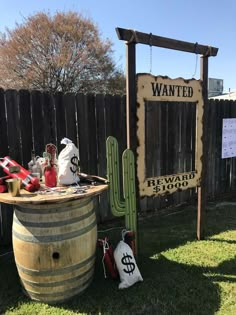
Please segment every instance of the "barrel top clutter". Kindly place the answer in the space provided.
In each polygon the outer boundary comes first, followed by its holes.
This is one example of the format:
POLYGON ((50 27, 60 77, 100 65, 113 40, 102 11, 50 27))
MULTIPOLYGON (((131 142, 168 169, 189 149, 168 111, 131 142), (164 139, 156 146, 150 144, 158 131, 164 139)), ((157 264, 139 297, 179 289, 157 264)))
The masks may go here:
POLYGON ((45 191, 45 193, 38 191, 33 192, 29 192, 23 189, 22 188, 20 192, 20 196, 14 197, 9 193, 4 193, 0 194, 0 202, 10 204, 22 205, 23 204, 36 204, 55 203, 59 203, 67 201, 96 196, 108 189, 108 185, 104 185, 92 186, 92 185, 78 193, 73 186, 69 187, 58 187, 54 190, 45 191))

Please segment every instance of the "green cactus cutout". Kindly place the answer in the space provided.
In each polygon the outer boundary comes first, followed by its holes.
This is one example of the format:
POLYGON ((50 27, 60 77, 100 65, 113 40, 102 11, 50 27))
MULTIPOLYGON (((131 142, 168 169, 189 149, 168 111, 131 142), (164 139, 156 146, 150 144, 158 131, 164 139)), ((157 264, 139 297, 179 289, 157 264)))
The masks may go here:
POLYGON ((135 232, 137 242, 137 220, 136 199, 135 176, 135 165, 134 156, 133 152, 129 149, 125 150, 122 155, 122 162, 123 184, 123 195, 121 199, 120 184, 119 159, 119 154, 118 143, 115 137, 109 136, 106 142, 107 169, 107 174, 109 183, 109 187, 110 203, 112 212, 114 216, 125 216, 125 225, 127 230, 131 230, 135 232))

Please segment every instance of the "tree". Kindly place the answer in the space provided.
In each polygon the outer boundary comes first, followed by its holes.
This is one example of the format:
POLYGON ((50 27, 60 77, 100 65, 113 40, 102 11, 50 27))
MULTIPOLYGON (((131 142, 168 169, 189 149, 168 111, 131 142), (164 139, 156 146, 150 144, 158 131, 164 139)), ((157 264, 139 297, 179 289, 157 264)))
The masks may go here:
POLYGON ((45 90, 53 92, 60 91, 65 92, 120 93, 124 93, 125 89, 125 77, 121 70, 117 69, 112 58, 112 44, 109 39, 102 41, 97 27, 92 20, 72 11, 65 13, 59 12, 52 16, 48 14, 40 12, 25 19, 23 24, 16 23, 15 29, 11 30, 7 28, 5 33, 1 34, 0 43, 0 86, 4 88, 23 89, 36 89, 45 90))

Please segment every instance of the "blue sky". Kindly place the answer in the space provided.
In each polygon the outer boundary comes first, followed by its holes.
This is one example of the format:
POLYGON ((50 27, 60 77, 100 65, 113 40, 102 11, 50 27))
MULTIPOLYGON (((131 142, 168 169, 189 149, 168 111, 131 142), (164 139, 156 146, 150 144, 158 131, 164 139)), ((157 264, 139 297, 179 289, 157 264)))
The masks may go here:
MULTIPOLYGON (((114 51, 114 60, 125 70, 126 55, 125 42, 118 39, 115 28, 119 27, 126 28, 184 41, 217 47, 219 51, 217 56, 209 58, 209 77, 224 79, 224 91, 236 90, 236 41, 235 37, 236 25, 236 0, 230 0, 145 0, 121 0, 117 1, 107 0, 0 0, 0 31, 4 33, 5 27, 14 28, 16 22, 21 23, 23 18, 41 11, 53 13, 57 11, 76 11, 92 19, 100 31, 102 37, 111 39, 114 51)), ((154 47, 152 49, 152 62, 150 62, 150 47, 145 45, 137 44, 137 72, 150 72, 150 67, 154 75, 167 75, 172 78, 181 77, 188 79, 194 77, 199 79, 200 57, 192 54, 154 47), (195 74, 196 64, 198 69, 195 74)))

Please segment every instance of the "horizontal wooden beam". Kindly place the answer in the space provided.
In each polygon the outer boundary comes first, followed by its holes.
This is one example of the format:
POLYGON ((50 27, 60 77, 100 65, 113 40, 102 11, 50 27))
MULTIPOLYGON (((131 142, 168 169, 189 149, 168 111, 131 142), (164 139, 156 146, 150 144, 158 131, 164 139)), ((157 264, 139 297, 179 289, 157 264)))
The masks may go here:
POLYGON ((159 36, 140 32, 133 30, 120 28, 116 28, 117 35, 120 40, 124 40, 128 42, 131 42, 143 44, 160 47, 170 49, 193 53, 202 55, 207 57, 210 56, 216 56, 218 52, 218 48, 212 47, 211 46, 201 45, 197 43, 193 43, 172 39, 159 36))

